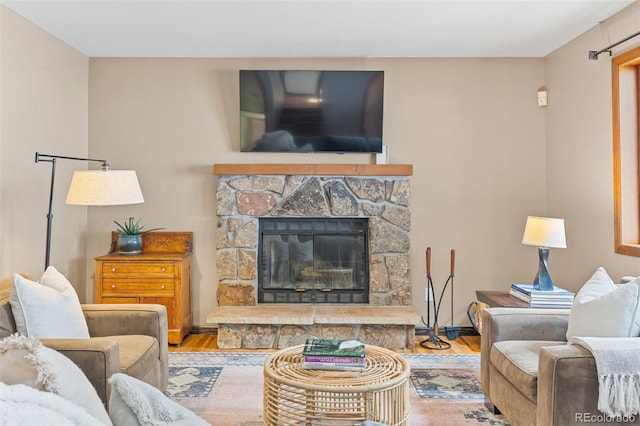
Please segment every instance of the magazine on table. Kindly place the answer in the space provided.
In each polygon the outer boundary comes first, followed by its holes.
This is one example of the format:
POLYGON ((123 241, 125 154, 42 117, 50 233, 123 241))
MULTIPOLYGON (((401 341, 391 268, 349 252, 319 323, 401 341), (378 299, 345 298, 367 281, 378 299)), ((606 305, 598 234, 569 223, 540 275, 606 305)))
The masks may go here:
POLYGON ((574 300, 574 294, 564 289, 559 289, 562 291, 544 291, 536 290, 530 291, 528 295, 523 291, 522 291, 520 286, 533 286, 531 285, 513 284, 510 290, 510 295, 528 303, 530 307, 557 308, 571 308, 574 300), (549 293, 547 294, 540 294, 542 293, 549 293))
POLYGON ((307 339, 303 351, 303 358, 302 367, 308 369, 340 370, 359 371, 363 371, 366 365, 365 346, 361 341, 353 340, 307 339))
POLYGON ((553 290, 543 290, 535 289, 533 284, 512 284, 511 289, 527 296, 534 298, 564 299, 569 299, 573 300, 574 293, 560 287, 553 286, 553 290))

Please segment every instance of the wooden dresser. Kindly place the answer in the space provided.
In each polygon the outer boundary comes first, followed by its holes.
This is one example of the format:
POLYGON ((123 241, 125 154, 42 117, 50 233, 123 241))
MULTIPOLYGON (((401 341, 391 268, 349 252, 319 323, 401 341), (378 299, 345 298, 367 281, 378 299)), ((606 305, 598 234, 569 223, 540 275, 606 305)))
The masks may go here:
POLYGON ((191 331, 193 326, 192 310, 191 269, 193 232, 152 232, 143 234, 142 254, 134 256, 122 256, 118 254, 117 246, 118 234, 115 230, 112 234, 111 248, 108 254, 95 258, 95 303, 145 303, 162 304, 167 308, 168 328, 168 341, 172 344, 180 344, 185 336, 191 331))

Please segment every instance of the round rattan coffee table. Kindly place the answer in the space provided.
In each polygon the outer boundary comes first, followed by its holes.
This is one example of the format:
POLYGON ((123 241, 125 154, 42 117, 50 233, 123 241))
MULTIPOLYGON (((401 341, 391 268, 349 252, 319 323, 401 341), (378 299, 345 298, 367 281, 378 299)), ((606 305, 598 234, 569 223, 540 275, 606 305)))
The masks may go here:
POLYGON ((363 372, 350 371, 311 370, 302 368, 302 350, 305 345, 298 345, 278 351, 267 358, 264 365, 263 421, 265 425, 355 425, 367 420, 394 426, 407 425, 410 413, 409 396, 409 380, 410 369, 407 362, 401 355, 390 350, 365 344, 366 366, 363 372))

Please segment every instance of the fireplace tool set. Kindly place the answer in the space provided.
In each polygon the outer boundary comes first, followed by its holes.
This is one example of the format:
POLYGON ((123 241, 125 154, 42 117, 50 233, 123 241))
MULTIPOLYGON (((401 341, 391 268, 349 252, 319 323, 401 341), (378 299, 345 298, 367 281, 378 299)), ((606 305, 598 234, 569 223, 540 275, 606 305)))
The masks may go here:
POLYGON ((450 340, 454 340, 458 337, 459 327, 453 327, 453 287, 455 259, 455 250, 451 249, 451 261, 450 274, 445 283, 436 304, 435 291, 431 275, 431 248, 427 246, 426 253, 426 263, 427 285, 426 291, 427 307, 427 322, 424 321, 424 317, 422 317, 422 321, 427 327, 428 338, 421 342, 420 345, 425 348, 437 350, 445 350, 450 348, 451 344, 439 337, 438 317, 442 300, 447 286, 450 282, 451 308, 452 322, 451 327, 444 327, 447 336, 450 340), (431 305, 433 305, 434 317, 433 325, 431 325, 431 305))

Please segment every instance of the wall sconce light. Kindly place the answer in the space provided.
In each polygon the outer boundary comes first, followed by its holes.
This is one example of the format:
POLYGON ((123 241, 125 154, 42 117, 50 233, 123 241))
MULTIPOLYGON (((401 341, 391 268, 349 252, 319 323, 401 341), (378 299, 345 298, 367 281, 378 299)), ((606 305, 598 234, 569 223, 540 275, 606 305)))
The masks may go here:
POLYGON ((548 94, 547 90, 545 86, 541 86, 537 91, 537 102, 538 106, 542 107, 546 107, 548 104, 548 94))

